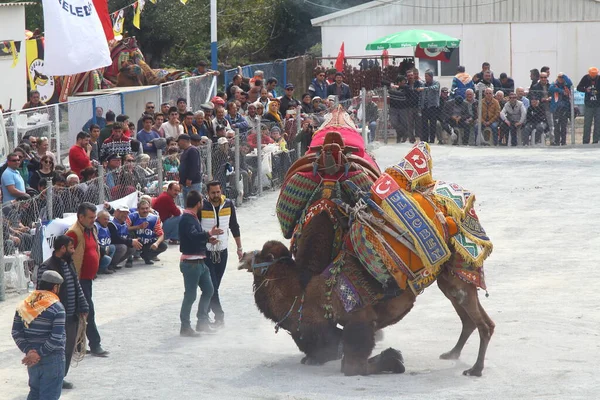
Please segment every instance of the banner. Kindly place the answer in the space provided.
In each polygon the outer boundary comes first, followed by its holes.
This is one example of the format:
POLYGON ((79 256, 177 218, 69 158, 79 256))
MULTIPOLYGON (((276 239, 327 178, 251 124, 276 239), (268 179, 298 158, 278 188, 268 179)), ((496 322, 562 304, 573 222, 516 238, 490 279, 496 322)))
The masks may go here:
POLYGON ((21 41, 0 41, 0 57, 8 57, 8 56, 12 57, 13 61, 11 68, 13 68, 17 65, 21 47, 21 41))
POLYGON ((443 62, 449 62, 452 54, 454 50, 453 48, 447 49, 449 48, 423 48, 418 45, 415 49, 415 57, 424 59, 439 60, 443 62))
POLYGON ((67 3, 63 0, 43 0, 43 8, 45 27, 45 73, 49 75, 60 76, 78 74, 107 66, 112 64, 108 45, 102 24, 93 4, 86 0, 71 0, 67 3))
MULTIPOLYGON (((64 234, 77 220, 76 213, 67 217, 59 219, 55 219, 51 221, 46 225, 42 227, 42 243, 43 259, 46 260, 52 255, 53 244, 56 237, 64 234)), ((109 203, 114 209, 121 205, 127 205, 129 208, 133 208, 137 207, 138 195, 136 191, 127 196, 109 203)), ((102 210, 105 206, 101 205, 97 205, 96 207, 98 212, 102 210)))
POLYGON ((108 0, 93 0, 93 3, 102 25, 103 30, 107 41, 114 40, 114 35, 112 27, 112 22, 108 10, 108 0))
POLYGON ((111 16, 113 28, 114 37, 117 38, 121 38, 123 33, 124 27, 124 10, 122 9, 112 14, 111 16))
POLYGON ((38 90, 40 93, 40 100, 45 103, 52 103, 58 101, 58 93, 56 93, 55 82, 54 77, 46 74, 45 69, 44 54, 45 56, 44 45, 44 39, 30 39, 25 42, 26 50, 26 55, 27 69, 31 90, 38 90))

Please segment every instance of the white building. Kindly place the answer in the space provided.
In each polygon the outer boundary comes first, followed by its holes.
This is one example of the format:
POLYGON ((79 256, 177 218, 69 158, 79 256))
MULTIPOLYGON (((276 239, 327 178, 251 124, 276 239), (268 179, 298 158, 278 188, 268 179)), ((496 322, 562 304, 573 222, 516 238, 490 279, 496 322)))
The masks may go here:
POLYGON ((12 68, 13 60, 12 56, 4 56, 0 57, 0 103, 6 111, 9 107, 10 102, 12 98, 12 109, 20 109, 27 100, 27 74, 25 42, 25 7, 28 5, 34 5, 35 3, 30 2, 28 3, 0 3, 0 41, 21 41, 21 46, 19 59, 16 66, 12 68))
MULTIPOLYGON (((362 5, 339 11, 312 20, 313 26, 321 28, 323 57, 336 57, 344 40, 346 56, 381 55, 381 51, 365 51, 366 44, 389 34, 410 29, 424 29, 437 31, 461 39, 461 43, 457 61, 450 69, 440 65, 438 76, 454 76, 456 64, 464 65, 469 73, 473 74, 480 71, 482 62, 489 61, 496 77, 503 71, 514 78, 517 86, 530 86, 529 71, 533 68, 550 67, 551 79, 559 72, 565 72, 576 84, 592 65, 600 67, 598 44, 596 36, 600 33, 600 0, 391 0, 387 1, 377 0, 362 5)), ((415 55, 411 49, 389 49, 389 55, 415 55)), ((448 84, 451 78, 440 78, 443 83, 448 84)))

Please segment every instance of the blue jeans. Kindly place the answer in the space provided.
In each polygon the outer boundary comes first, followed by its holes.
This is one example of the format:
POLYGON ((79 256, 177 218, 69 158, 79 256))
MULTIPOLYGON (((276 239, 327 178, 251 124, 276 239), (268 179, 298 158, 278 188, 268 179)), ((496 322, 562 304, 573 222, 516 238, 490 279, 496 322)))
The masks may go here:
POLYGON ((214 291, 212 282, 210 272, 203 260, 199 261, 194 260, 194 262, 180 262, 180 270, 183 275, 185 291, 180 313, 180 318, 182 326, 191 326, 190 316, 193 303, 195 302, 197 295, 197 289, 199 286, 202 292, 198 307, 197 317, 199 321, 208 321, 208 313, 211 299, 214 291))
POLYGON ((108 248, 108 252, 103 255, 100 260, 99 269, 103 271, 107 269, 111 263, 111 262, 116 250, 116 246, 114 245, 104 246, 108 248))
POLYGON ((167 240, 171 239, 175 240, 179 240, 179 233, 178 229, 179 223, 181 219, 181 216, 174 216, 163 221, 163 229, 165 237, 167 240))
POLYGON ((65 353, 54 353, 42 358, 38 363, 33 366, 28 368, 29 382, 30 391, 27 400, 58 400, 61 395, 62 387, 65 371, 65 353))
MULTIPOLYGON (((367 123, 368 127, 368 139, 369 143, 375 141, 376 134, 377 122, 376 121, 372 121, 367 123)), ((358 127, 362 129, 362 125, 360 122, 358 127)))
POLYGON ((189 187, 182 186, 183 203, 185 207, 185 205, 186 199, 189 192, 193 190, 198 191, 201 195, 202 191, 202 183, 194 183, 189 187))

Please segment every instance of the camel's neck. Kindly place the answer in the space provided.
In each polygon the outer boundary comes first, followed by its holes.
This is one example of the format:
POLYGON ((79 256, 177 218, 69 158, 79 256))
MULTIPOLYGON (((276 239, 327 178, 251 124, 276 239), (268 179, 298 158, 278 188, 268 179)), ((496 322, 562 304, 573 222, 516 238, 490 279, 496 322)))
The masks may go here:
POLYGON ((297 326, 299 316, 297 311, 302 300, 303 290, 300 283, 299 274, 296 268, 275 265, 263 276, 255 276, 254 280, 255 300, 257 306, 262 313, 269 319, 279 324, 284 329, 289 331, 297 326))

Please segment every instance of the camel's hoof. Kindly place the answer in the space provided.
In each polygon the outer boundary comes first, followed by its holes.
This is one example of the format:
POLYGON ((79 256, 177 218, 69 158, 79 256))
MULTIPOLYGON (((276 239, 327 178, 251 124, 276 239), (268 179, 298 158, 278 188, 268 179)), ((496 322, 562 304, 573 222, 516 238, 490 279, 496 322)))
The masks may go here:
POLYGON ((405 371, 404 360, 401 352, 392 348, 388 348, 378 355, 370 359, 369 362, 371 364, 375 364, 378 373, 386 372, 391 373, 404 373, 405 371))
POLYGON ((474 376, 481 377, 482 375, 482 370, 478 368, 470 368, 470 369, 463 371, 463 375, 468 376, 474 376))
POLYGON ((324 363, 320 362, 314 358, 307 356, 306 356, 301 359, 301 364, 306 365, 313 366, 317 366, 324 365, 322 364, 324 363))
POLYGON ((455 360, 459 359, 460 355, 460 353, 450 351, 440 355, 439 358, 445 360, 455 360))

